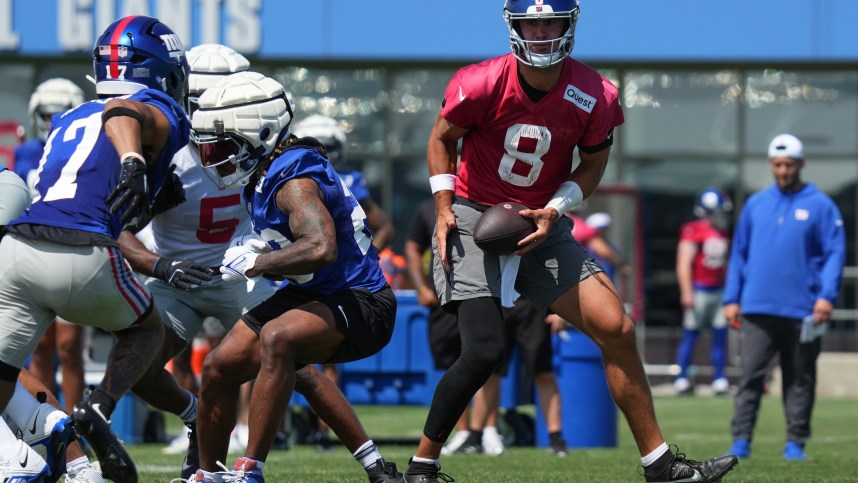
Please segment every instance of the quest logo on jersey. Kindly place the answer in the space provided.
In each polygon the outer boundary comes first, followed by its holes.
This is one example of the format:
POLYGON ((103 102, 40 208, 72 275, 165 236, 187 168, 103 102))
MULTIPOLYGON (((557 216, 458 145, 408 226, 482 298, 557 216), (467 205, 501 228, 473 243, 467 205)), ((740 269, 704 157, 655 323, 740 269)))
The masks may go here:
POLYGON ((595 98, 581 91, 580 89, 573 85, 569 84, 566 88, 564 98, 588 113, 592 113, 596 100, 595 98))

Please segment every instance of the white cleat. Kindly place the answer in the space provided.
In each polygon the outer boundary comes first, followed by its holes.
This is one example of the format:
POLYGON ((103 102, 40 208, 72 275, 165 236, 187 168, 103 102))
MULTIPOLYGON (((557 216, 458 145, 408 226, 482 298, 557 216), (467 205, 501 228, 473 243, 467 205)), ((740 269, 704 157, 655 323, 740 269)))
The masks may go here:
POLYGON ((231 453, 241 453, 243 454, 246 448, 246 444, 242 444, 239 434, 234 430, 233 431, 230 436, 228 452, 231 453))
POLYGON ((46 481, 51 474, 50 469, 46 461, 34 450, 22 440, 17 440, 15 452, 10 455, 8 459, 0 459, 0 481, 7 482, 20 482, 25 483, 46 481))
POLYGON ((70 471, 66 474, 65 483, 110 483, 102 475, 100 471, 91 464, 86 465, 74 471, 70 471))
POLYGON ((447 444, 443 447, 441 451, 442 455, 451 455, 455 453, 458 449, 462 447, 467 440, 470 433, 469 431, 457 431, 447 444))
POLYGON ((484 454, 492 456, 501 455, 505 450, 505 449, 502 437, 498 432, 496 427, 485 427, 482 436, 482 445, 484 454))
POLYGON ((20 428, 22 440, 36 451, 48 465, 52 474, 56 475, 66 473, 66 449, 69 443, 75 439, 75 432, 71 422, 71 418, 64 412, 47 403, 40 403, 28 419, 24 426, 20 428))
POLYGON ((678 395, 687 395, 693 393, 693 388, 691 383, 689 379, 682 377, 678 377, 674 382, 674 389, 678 395))
POLYGON ((714 394, 717 395, 725 395, 729 393, 730 385, 728 379, 724 377, 713 380, 713 381, 711 386, 714 394))
POLYGON ((186 454, 189 446, 189 437, 190 429, 186 426, 182 425, 182 433, 175 438, 166 446, 162 450, 162 454, 169 454, 173 455, 178 454, 186 454))

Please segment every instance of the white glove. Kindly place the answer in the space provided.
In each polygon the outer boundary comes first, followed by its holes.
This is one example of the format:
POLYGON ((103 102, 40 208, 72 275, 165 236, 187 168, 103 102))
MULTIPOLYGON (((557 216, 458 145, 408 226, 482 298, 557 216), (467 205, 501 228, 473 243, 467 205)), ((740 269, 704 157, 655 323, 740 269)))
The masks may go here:
POLYGON ((252 233, 234 238, 230 241, 229 247, 237 247, 244 246, 250 249, 256 253, 266 253, 272 250, 270 246, 255 233, 252 233))
POLYGON ((266 253, 272 250, 270 246, 255 233, 234 238, 230 243, 230 248, 225 252, 220 271, 223 275, 223 281, 228 282, 234 282, 247 279, 255 282, 261 276, 251 277, 247 277, 244 273, 254 267, 257 256, 262 253, 266 253))
POLYGON ((244 273, 254 267, 256 258, 260 254, 249 247, 243 246, 231 247, 225 252, 220 271, 223 275, 223 281, 228 282, 235 282, 247 279, 257 279, 258 277, 247 277, 244 273))

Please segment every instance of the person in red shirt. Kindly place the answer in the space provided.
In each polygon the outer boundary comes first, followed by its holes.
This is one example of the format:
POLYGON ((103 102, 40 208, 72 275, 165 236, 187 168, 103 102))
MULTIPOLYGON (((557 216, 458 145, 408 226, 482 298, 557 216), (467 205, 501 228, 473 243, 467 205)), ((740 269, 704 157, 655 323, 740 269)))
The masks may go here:
POLYGON ((729 382, 725 375, 728 327, 721 306, 729 249, 729 236, 727 228, 732 205, 729 195, 717 188, 707 188, 698 194, 693 212, 699 219, 681 225, 677 252, 676 271, 680 292, 680 300, 683 311, 683 335, 677 351, 677 361, 680 371, 674 382, 674 386, 678 394, 693 394, 694 388, 688 373, 700 329, 711 325, 712 339, 710 358, 715 371, 711 386, 716 395, 728 394, 729 382))
POLYGON ((669 450, 656 421, 651 394, 636 345, 634 323, 627 315, 611 281, 571 234, 571 221, 563 215, 596 190, 608 161, 614 129, 624 121, 617 88, 592 68, 570 57, 579 10, 578 0, 506 0, 503 14, 509 29, 512 53, 459 69, 449 83, 427 145, 430 180, 436 206, 433 276, 443 309, 457 313, 462 348, 459 357, 438 383, 417 451, 405 475, 407 481, 429 483, 445 478, 438 460, 443 445, 475 392, 484 384, 507 350, 502 305, 511 306, 518 292, 543 310, 551 310, 594 340, 601 349, 608 382, 614 399, 625 415, 639 449, 646 481, 714 481, 737 464, 734 455, 697 463, 669 450), (472 234, 477 220, 487 207, 506 201, 519 202, 529 208, 518 212, 535 220, 537 231, 521 240, 515 255, 507 256, 484 252, 475 245, 472 234), (457 164, 457 144, 462 139, 461 161, 457 164), (580 163, 572 170, 576 146, 580 163))

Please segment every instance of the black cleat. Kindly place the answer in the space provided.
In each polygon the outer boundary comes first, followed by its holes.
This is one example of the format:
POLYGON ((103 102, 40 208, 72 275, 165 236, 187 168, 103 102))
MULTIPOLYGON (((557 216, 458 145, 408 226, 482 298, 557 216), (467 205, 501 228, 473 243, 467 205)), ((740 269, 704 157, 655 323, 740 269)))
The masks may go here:
POLYGON ((455 481, 452 477, 440 471, 440 464, 435 464, 418 462, 414 462, 412 457, 409 461, 409 466, 404 476, 405 483, 435 483, 442 482, 451 483, 455 481))
POLYGON ((566 457, 568 454, 568 448, 566 440, 561 436, 557 436, 550 439, 550 450, 553 455, 560 457, 566 457))
POLYGON ((715 482, 720 481, 722 477, 736 466, 738 462, 738 458, 733 455, 718 457, 702 462, 687 459, 683 453, 675 453, 673 462, 660 474, 656 475, 651 475, 644 472, 645 482, 715 482))
POLYGON ((199 457, 199 448, 196 435, 196 421, 184 423, 189 430, 188 436, 189 440, 188 449, 184 460, 182 464, 181 474, 181 478, 184 482, 190 480, 200 468, 199 457))
POLYGON ((316 450, 321 452, 333 450, 334 442, 330 437, 327 432, 316 432, 313 437, 313 441, 316 450))
POLYGON ((398 472, 395 464, 386 462, 383 458, 379 458, 372 466, 366 468, 370 483, 384 483, 388 482, 395 483, 403 483, 406 481, 402 473, 398 472))
POLYGON ((71 416, 74 422, 78 434, 86 438, 98 458, 104 478, 119 483, 137 483, 138 478, 135 466, 131 458, 110 428, 109 422, 97 408, 93 406, 88 399, 75 405, 71 416))
POLYGON ((482 445, 482 431, 470 431, 467 439, 462 445, 453 452, 455 454, 480 454, 484 453, 484 449, 482 445))

